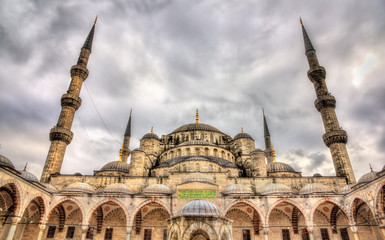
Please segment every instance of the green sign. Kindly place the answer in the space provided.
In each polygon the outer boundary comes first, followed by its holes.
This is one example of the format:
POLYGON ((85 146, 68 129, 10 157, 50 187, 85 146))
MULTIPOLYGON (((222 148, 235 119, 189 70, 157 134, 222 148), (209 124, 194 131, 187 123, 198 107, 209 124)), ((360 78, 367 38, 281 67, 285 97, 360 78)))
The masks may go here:
POLYGON ((202 199, 207 198, 216 198, 216 191, 214 190, 179 190, 178 193, 178 198, 202 199))

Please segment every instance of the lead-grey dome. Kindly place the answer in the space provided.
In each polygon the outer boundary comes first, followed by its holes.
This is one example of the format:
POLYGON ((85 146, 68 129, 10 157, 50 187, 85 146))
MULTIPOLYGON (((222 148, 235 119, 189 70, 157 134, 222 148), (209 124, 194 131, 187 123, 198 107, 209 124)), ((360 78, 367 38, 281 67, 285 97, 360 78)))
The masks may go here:
POLYGON ((145 134, 142 138, 142 140, 145 139, 155 139, 159 141, 161 139, 154 133, 149 133, 145 134))
POLYGON ((269 185, 264 188, 261 194, 264 195, 268 195, 285 194, 292 194, 293 192, 293 190, 288 186, 284 184, 278 183, 274 183, 269 185))
POLYGON ((232 195, 243 196, 248 195, 246 196, 254 195, 253 191, 248 186, 241 184, 233 184, 229 186, 228 186, 223 193, 223 194, 228 195, 232 195))
POLYGON ((101 168, 100 171, 116 171, 124 173, 129 173, 129 166, 131 166, 127 163, 122 161, 113 161, 108 163, 101 168))
POLYGON ((163 184, 153 184, 148 186, 143 189, 142 193, 146 195, 167 195, 172 194, 172 193, 171 189, 167 186, 163 184))
POLYGON ((28 181, 39 182, 38 178, 35 175, 28 171, 24 170, 22 170, 21 173, 21 177, 28 181))
POLYGON ((283 172, 296 172, 291 166, 285 163, 279 162, 272 162, 267 165, 267 171, 268 173, 283 172))
POLYGON ((15 170, 15 168, 13 164, 9 159, 2 155, 0 155, 0 166, 2 166, 10 168, 15 170))
POLYGON ((310 183, 306 185, 299 191, 299 194, 307 195, 308 194, 328 193, 334 193, 329 187, 320 183, 310 183))
POLYGON ((213 181, 206 175, 202 173, 198 172, 193 172, 195 173, 192 173, 183 178, 183 179, 182 183, 195 182, 209 183, 213 184, 213 181))
POLYGON ((365 174, 359 179, 357 183, 359 184, 360 183, 366 183, 371 181, 377 178, 377 172, 373 171, 369 171, 371 172, 365 174))
POLYGON ((126 185, 123 183, 112 183, 114 184, 110 184, 105 187, 98 190, 99 193, 111 193, 128 194, 133 194, 132 190, 126 185))
POLYGON ((223 134, 221 131, 216 128, 206 124, 200 123, 190 123, 192 124, 187 124, 180 127, 174 130, 171 134, 180 132, 193 131, 208 131, 215 132, 223 134))
POLYGON ((234 136, 234 140, 237 140, 242 138, 254 140, 250 135, 244 132, 240 132, 242 133, 239 133, 234 136))
POLYGON ((89 193, 93 193, 95 192, 95 188, 87 183, 81 182, 75 182, 62 189, 61 192, 74 192, 89 193))
POLYGON ((184 205, 178 212, 179 217, 180 216, 221 216, 221 212, 220 212, 219 208, 212 203, 204 200, 192 200, 184 205))

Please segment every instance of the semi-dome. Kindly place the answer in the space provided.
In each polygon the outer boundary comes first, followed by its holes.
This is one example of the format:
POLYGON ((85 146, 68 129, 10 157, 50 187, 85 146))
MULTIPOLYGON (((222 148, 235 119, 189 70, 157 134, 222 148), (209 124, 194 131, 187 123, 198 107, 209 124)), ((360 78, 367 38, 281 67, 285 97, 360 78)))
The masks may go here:
POLYGON ((149 132, 151 133, 147 133, 142 137, 142 141, 144 139, 155 139, 159 141, 160 139, 155 133, 149 132))
POLYGON ((261 194, 264 195, 284 194, 292 194, 293 192, 293 190, 288 186, 284 184, 278 183, 274 183, 269 185, 264 188, 261 194))
POLYGON ((285 163, 279 162, 272 162, 267 165, 267 171, 268 173, 283 172, 291 172, 296 173, 296 171, 289 165, 285 163))
POLYGON ((223 134, 221 131, 214 127, 206 124, 200 123, 190 123, 192 124, 187 124, 180 127, 174 130, 171 134, 180 132, 195 131, 208 131, 215 132, 223 134))
POLYGON ((131 166, 127 163, 122 161, 113 161, 108 163, 101 168, 100 171, 115 171, 125 173, 129 173, 129 166, 131 166))
POLYGON ((2 155, 0 155, 0 166, 7 167, 12 169, 16 169, 15 168, 13 164, 9 159, 2 155))
POLYGON ((123 183, 112 183, 114 184, 110 184, 105 187, 98 190, 99 193, 111 193, 128 194, 133 194, 132 190, 125 184, 123 183))
POLYGON ((233 184, 229 186, 228 186, 223 193, 223 194, 228 195, 232 195, 243 196, 248 195, 246 196, 254 195, 253 191, 248 186, 241 184, 233 184))
POLYGON ((299 191, 299 194, 307 195, 308 194, 328 193, 334 193, 329 187, 320 183, 310 183, 306 185, 299 191))
POLYGON ((75 182, 62 189, 61 192, 74 192, 89 193, 93 193, 95 192, 95 188, 87 183, 81 182, 75 182))
POLYGON ((198 172, 193 172, 195 173, 192 173, 183 178, 182 183, 195 182, 209 183, 213 183, 213 181, 206 175, 202 173, 198 172))
POLYGON ((39 182, 38 178, 35 175, 28 171, 24 170, 22 170, 21 173, 21 177, 28 181, 37 182, 39 182))
POLYGON ((234 136, 234 140, 236 140, 241 139, 241 138, 254 140, 248 133, 242 132, 240 133, 239 133, 234 136))
POLYGON ((377 172, 373 171, 369 171, 371 172, 365 174, 359 179, 357 183, 359 184, 362 183, 366 183, 371 181, 377 178, 377 172))
POLYGON ((146 195, 167 195, 172 194, 172 193, 171 189, 167 186, 163 184, 153 184, 148 186, 143 189, 142 193, 146 195))
POLYGON ((184 205, 178 212, 179 217, 180 216, 221 216, 221 212, 220 212, 219 208, 212 203, 204 200, 192 200, 184 205))

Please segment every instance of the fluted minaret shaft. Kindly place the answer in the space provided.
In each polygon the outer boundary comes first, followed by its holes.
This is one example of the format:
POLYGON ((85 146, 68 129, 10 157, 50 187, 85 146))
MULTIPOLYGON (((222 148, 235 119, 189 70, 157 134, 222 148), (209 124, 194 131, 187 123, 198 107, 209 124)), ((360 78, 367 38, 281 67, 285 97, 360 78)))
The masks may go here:
POLYGON ((305 46, 305 52, 310 68, 307 74, 314 86, 316 94, 315 107, 320 112, 324 126, 325 132, 323 136, 324 143, 329 147, 337 176, 341 177, 345 177, 348 183, 351 184, 356 182, 352 167, 346 147, 346 145, 348 138, 347 134, 340 126, 335 112, 336 102, 335 98, 329 93, 325 80, 326 76, 326 72, 325 68, 319 65, 318 59, 315 50, 305 29, 301 21, 303 35, 305 46))
POLYGON ((123 162, 127 162, 130 154, 130 149, 129 149, 131 134, 131 121, 132 111, 131 109, 129 119, 127 124, 124 136, 123 144, 122 149, 122 158, 121 158, 123 162))
POLYGON ((264 150, 267 161, 268 164, 272 162, 273 162, 273 158, 272 149, 271 139, 267 123, 264 111, 262 108, 263 115, 264 131, 265 150, 265 152, 264 150))
POLYGON ((82 48, 76 65, 71 67, 71 81, 67 93, 64 94, 61 99, 61 105, 62 109, 57 123, 50 131, 49 137, 51 142, 50 148, 47 157, 41 177, 41 182, 48 182, 51 174, 60 172, 66 149, 67 145, 72 141, 73 135, 71 129, 76 110, 81 106, 81 100, 79 96, 83 82, 85 81, 88 76, 87 64, 91 53, 93 37, 95 28, 96 19, 82 48))

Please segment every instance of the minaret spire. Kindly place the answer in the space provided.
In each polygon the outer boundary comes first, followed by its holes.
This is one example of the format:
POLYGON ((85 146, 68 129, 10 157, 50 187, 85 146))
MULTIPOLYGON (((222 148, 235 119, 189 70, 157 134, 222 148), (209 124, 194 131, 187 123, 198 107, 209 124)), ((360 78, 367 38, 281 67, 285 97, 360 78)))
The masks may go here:
POLYGON ((132 110, 131 108, 128 121, 124 135, 123 146, 122 144, 121 153, 121 158, 123 162, 127 162, 130 154, 130 149, 129 149, 131 134, 131 124, 132 110))
POLYGON ((269 163, 273 162, 273 152, 271 143, 271 139, 267 123, 264 110, 262 107, 263 118, 264 124, 264 131, 265 149, 265 155, 267 159, 267 163, 269 164, 269 163))
POLYGON ((71 67, 71 82, 66 94, 63 95, 61 99, 61 105, 62 109, 56 125, 51 130, 49 136, 51 143, 50 147, 41 177, 41 182, 49 182, 50 175, 54 173, 60 173, 61 168, 67 146, 72 141, 73 135, 71 129, 76 110, 81 106, 81 100, 79 96, 82 85, 88 76, 88 72, 87 65, 91 51, 96 21, 95 21, 80 52, 77 64, 71 67))
POLYGON ((310 68, 307 74, 314 86, 316 93, 315 107, 321 114, 322 120, 324 125, 325 133, 323 137, 324 142, 331 152, 332 158, 337 176, 346 178, 348 184, 354 184, 356 181, 346 147, 346 145, 348 138, 347 134, 340 126, 335 112, 336 102, 335 98, 329 93, 325 80, 326 76, 326 71, 324 67, 320 66, 318 60, 315 49, 312 44, 301 19, 300 20, 304 39, 305 51, 310 68))

